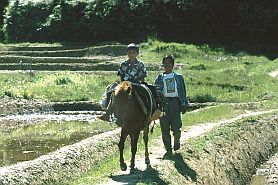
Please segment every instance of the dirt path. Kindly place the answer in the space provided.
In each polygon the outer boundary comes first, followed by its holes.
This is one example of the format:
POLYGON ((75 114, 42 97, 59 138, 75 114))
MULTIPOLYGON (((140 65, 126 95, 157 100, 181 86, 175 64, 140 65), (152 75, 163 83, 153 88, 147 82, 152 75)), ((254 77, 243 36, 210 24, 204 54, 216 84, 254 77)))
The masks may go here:
MULTIPOLYGON (((278 111, 278 109, 274 109, 274 110, 267 111, 253 112, 247 112, 236 117, 235 118, 223 120, 218 122, 214 122, 202 124, 196 126, 192 126, 188 131, 183 131, 182 134, 181 139, 181 143, 183 143, 190 138, 193 138, 201 135, 210 131, 214 128, 218 127, 224 124, 227 124, 235 122, 243 118, 247 117, 260 115, 273 112, 278 111)), ((137 184, 137 183, 142 177, 141 178, 141 173, 136 173, 130 174, 129 168, 128 170, 124 172, 122 171, 118 171, 110 175, 108 182, 103 182, 99 184, 104 185, 126 185, 126 184, 130 185, 137 184)), ((152 168, 157 168, 155 167, 163 163, 163 156, 165 152, 161 138, 157 138, 154 142, 155 143, 150 143, 149 151, 151 151, 150 156, 151 164, 152 168)), ((136 163, 135 161, 136 167, 139 171, 144 171, 148 168, 147 167, 144 163, 144 157, 142 156, 138 156, 137 154, 136 163)))

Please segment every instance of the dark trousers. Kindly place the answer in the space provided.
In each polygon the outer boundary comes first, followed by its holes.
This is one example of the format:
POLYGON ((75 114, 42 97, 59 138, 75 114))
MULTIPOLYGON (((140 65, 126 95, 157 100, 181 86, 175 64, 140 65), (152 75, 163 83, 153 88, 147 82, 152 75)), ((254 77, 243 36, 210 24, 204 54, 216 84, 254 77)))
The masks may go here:
POLYGON ((162 135, 162 138, 166 151, 171 151, 172 146, 171 141, 171 135, 170 131, 174 132, 173 133, 174 138, 174 142, 180 142, 181 132, 182 123, 181 118, 180 106, 180 102, 178 98, 165 98, 166 102, 164 106, 165 115, 163 115, 160 119, 160 123, 162 135))

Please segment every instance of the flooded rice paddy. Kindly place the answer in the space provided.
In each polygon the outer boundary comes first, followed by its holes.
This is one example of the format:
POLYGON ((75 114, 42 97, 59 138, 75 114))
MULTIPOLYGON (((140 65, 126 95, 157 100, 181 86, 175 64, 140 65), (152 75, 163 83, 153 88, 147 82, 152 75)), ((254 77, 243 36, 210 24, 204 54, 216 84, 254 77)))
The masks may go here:
POLYGON ((40 156, 56 150, 64 146, 76 143, 84 139, 103 132, 115 129, 115 125, 100 121, 96 121, 96 116, 95 112, 59 112, 61 113, 49 114, 17 115, 2 117, 0 119, 0 166, 6 166, 18 163, 18 162, 32 160, 40 156))
POLYGON ((252 183, 251 181, 250 185, 257 185, 272 184, 277 185, 278 183, 278 153, 277 153, 271 157, 270 158, 270 159, 261 165, 260 166, 257 170, 255 175, 252 178, 252 183))

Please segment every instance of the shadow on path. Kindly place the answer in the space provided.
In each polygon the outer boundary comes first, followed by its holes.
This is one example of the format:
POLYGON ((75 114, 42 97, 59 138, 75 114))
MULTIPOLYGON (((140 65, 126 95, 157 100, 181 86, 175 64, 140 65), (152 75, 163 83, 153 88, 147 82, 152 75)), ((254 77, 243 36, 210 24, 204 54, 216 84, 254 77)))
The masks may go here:
POLYGON ((110 177, 112 180, 123 184, 130 185, 135 185, 138 183, 144 183, 148 184, 153 183, 161 185, 165 185, 169 184, 167 183, 160 178, 159 175, 158 171, 151 167, 153 166, 149 165, 148 165, 146 170, 142 170, 136 169, 131 173, 130 174, 112 175, 110 177))
POLYGON ((193 182, 197 182, 197 173, 185 163, 181 154, 179 153, 175 153, 172 160, 174 161, 174 165, 178 172, 188 180, 193 182))

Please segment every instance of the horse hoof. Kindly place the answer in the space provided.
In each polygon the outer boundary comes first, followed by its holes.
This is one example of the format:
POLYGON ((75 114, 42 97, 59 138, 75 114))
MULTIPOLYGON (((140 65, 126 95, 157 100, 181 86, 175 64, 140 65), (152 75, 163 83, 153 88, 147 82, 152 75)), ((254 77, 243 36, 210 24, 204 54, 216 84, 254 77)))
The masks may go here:
POLYGON ((121 163, 120 166, 120 167, 122 171, 126 171, 127 169, 127 165, 125 163, 121 163))
POLYGON ((145 164, 150 164, 150 162, 149 158, 146 158, 145 160, 145 164))

